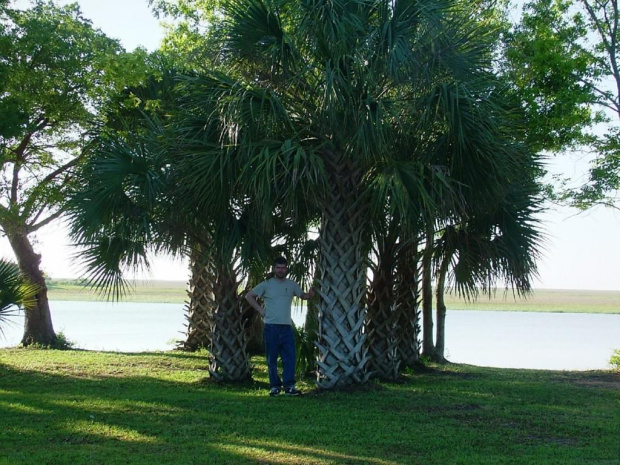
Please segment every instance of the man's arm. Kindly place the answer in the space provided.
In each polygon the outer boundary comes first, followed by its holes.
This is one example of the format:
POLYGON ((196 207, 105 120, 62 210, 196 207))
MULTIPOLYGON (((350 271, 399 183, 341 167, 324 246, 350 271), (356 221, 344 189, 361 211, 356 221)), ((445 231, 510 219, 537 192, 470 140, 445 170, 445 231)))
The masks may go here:
POLYGON ((249 303, 260 315, 264 317, 266 312, 264 308, 258 303, 256 299, 258 296, 254 291, 250 291, 246 294, 245 298, 249 303))

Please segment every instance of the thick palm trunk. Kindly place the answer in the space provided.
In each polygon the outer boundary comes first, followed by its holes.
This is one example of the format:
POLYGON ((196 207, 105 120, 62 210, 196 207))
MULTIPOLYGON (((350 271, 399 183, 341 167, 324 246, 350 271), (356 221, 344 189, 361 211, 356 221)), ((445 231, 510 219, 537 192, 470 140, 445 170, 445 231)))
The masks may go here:
POLYGON ((245 291, 240 296, 240 301, 243 317, 243 322, 248 343, 248 353, 251 355, 265 354, 264 340, 263 336, 264 332, 264 322, 261 316, 249 303, 245 298, 246 293, 265 279, 265 274, 263 271, 257 272, 250 271, 245 291))
POLYGON ((372 375, 385 380, 394 380, 398 378, 400 361, 398 351, 398 343, 394 294, 395 243, 392 238, 386 237, 378 247, 377 262, 373 269, 373 278, 370 284, 368 296, 368 309, 366 322, 367 345, 369 350, 372 375))
POLYGON ((328 389, 368 381, 366 366, 368 359, 363 328, 365 312, 363 307, 366 285, 365 255, 363 251, 363 243, 365 211, 359 199, 358 189, 361 181, 360 173, 352 163, 343 162, 342 158, 333 160, 328 158, 326 168, 330 174, 328 195, 325 201, 320 237, 319 279, 320 285, 318 360, 317 383, 319 387, 328 389))
POLYGON ((185 309, 186 313, 187 328, 185 338, 179 345, 179 349, 191 351, 209 347, 211 338, 211 323, 215 306, 213 287, 215 277, 212 272, 211 256, 203 252, 201 246, 196 246, 192 251, 190 259, 190 269, 191 275, 187 292, 189 300, 185 309))
POLYGON ((417 243, 407 246, 407 250, 402 252, 398 261, 395 288, 395 307, 397 315, 398 339, 398 349, 401 362, 401 369, 407 367, 413 368, 419 362, 420 350, 420 276, 419 258, 417 251, 417 243))
POLYGON ((247 350, 250 355, 257 355, 265 353, 264 340, 263 336, 264 332, 264 322, 259 314, 249 303, 245 298, 245 296, 250 289, 246 289, 239 297, 242 315, 243 326, 246 334, 247 342, 247 350))
POLYGON ((238 284, 232 264, 216 264, 213 255, 213 251, 198 245, 193 250, 190 263, 192 275, 188 292, 190 300, 186 310, 187 326, 186 340, 182 343, 181 348, 187 350, 195 350, 204 346, 210 351, 209 370, 212 377, 219 381, 241 381, 250 377, 250 369, 243 315, 238 294, 238 284))
POLYGON ((21 343, 25 346, 36 344, 40 344, 44 346, 52 346, 56 343, 57 337, 53 327, 49 305, 46 283, 43 273, 40 268, 41 256, 35 252, 26 234, 19 233, 7 232, 7 236, 17 259, 18 264, 21 271, 31 283, 36 285, 39 289, 33 302, 25 306, 25 323, 24 332, 21 343))
POLYGON ((209 370, 212 377, 219 381, 242 381, 250 378, 251 374, 246 334, 244 327, 243 316, 238 293, 238 284, 236 273, 231 264, 226 264, 219 267, 214 288, 214 293, 216 305, 211 326, 210 361, 209 370))

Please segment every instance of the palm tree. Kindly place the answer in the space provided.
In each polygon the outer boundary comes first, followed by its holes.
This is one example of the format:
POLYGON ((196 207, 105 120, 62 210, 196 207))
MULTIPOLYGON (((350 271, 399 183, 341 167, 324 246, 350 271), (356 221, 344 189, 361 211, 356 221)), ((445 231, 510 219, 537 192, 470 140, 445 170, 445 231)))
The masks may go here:
POLYGON ((210 351, 210 373, 214 378, 224 381, 239 381, 249 377, 250 368, 237 293, 239 272, 235 267, 236 230, 239 222, 225 215, 225 209, 207 214, 200 214, 183 203, 176 194, 176 171, 175 160, 169 156, 168 147, 161 143, 163 127, 153 122, 149 135, 145 136, 138 131, 122 134, 112 131, 102 133, 82 169, 83 188, 75 193, 71 203, 72 233, 76 243, 85 248, 81 254, 90 277, 88 282, 117 298, 121 298, 127 286, 123 273, 133 267, 148 267, 150 253, 192 254, 191 298, 188 308, 188 331, 186 344, 188 348, 207 347, 210 351))
POLYGON ((0 334, 3 333, 3 325, 7 323, 11 317, 15 316, 18 309, 27 305, 33 301, 38 291, 38 287, 28 282, 21 273, 17 264, 4 259, 0 259, 0 334))
POLYGON ((398 349, 398 339, 396 303, 395 294, 396 290, 395 281, 396 277, 397 237, 396 223, 392 220, 390 231, 378 238, 373 256, 377 259, 370 264, 373 276, 370 282, 367 302, 366 329, 368 350, 371 356, 370 363, 370 369, 374 376, 387 380, 394 380, 398 378, 400 361, 398 349))
MULTIPOLYGON (((269 216, 276 199, 281 200, 278 208, 293 222, 309 218, 298 211, 320 209, 320 224, 318 274, 320 301, 319 368, 318 385, 327 388, 366 381, 366 366, 368 359, 364 333, 367 258, 372 240, 367 219, 370 211, 369 190, 379 165, 390 164, 396 153, 402 172, 407 172, 414 181, 433 173, 441 184, 438 172, 419 174, 423 152, 430 147, 424 135, 436 122, 423 126, 418 123, 429 110, 425 96, 447 76, 463 79, 478 75, 480 61, 470 62, 466 54, 476 50, 466 45, 471 32, 446 1, 329 1, 271 2, 255 0, 227 2, 220 13, 221 22, 213 26, 221 41, 221 71, 188 78, 188 86, 194 89, 194 102, 202 101, 203 118, 188 123, 196 128, 215 118, 220 123, 218 142, 211 151, 220 161, 218 166, 238 172, 239 191, 252 196, 269 216)), ((212 184, 210 157, 203 151, 204 162, 198 157, 183 183, 205 206, 212 203, 223 183, 212 184)), ((419 190, 418 204, 426 203, 424 191, 419 190)))
POLYGON ((536 275, 536 258, 540 252, 541 234, 535 216, 540 210, 540 188, 535 184, 540 168, 539 160, 520 141, 524 140, 522 119, 514 109, 518 108, 505 92, 501 83, 487 78, 468 84, 456 82, 441 86, 430 98, 438 114, 434 120, 445 120, 444 131, 438 136, 434 162, 443 167, 448 181, 458 196, 452 206, 444 202, 455 197, 441 197, 442 213, 426 224, 426 246, 423 263, 424 281, 424 354, 439 362, 445 361, 444 356, 446 307, 443 299, 448 272, 455 266, 455 282, 460 292, 475 295, 479 286, 488 291, 494 280, 504 278, 507 284, 519 293, 529 291, 531 278, 536 275), (432 343, 432 301, 431 282, 434 277, 436 286, 436 343, 432 343), (485 105, 481 105, 472 95, 484 95, 485 105))
POLYGON ((195 351, 201 348, 208 348, 212 333, 211 316, 215 305, 213 285, 214 279, 210 269, 210 255, 199 245, 195 245, 190 252, 190 278, 187 292, 189 299, 185 310, 187 322, 185 340, 179 341, 178 348, 187 351, 195 351))
POLYGON ((418 250, 418 240, 404 240, 399 250, 397 261, 397 267, 395 287, 395 307, 398 332, 397 336, 398 346, 398 356, 401 370, 407 367, 413 368, 419 363, 421 347, 420 340, 421 331, 420 320, 421 313, 420 308, 421 301, 420 254, 418 250))

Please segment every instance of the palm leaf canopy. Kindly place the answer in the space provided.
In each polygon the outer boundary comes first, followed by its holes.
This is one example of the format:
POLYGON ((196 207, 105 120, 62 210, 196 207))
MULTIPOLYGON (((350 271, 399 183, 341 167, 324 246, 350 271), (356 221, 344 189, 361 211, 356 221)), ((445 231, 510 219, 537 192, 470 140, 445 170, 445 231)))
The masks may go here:
MULTIPOLYGON (((484 38, 492 34, 473 21, 451 1, 282 1, 224 1, 219 22, 211 27, 222 48, 217 70, 185 77, 181 112, 177 129, 184 157, 192 160, 182 178, 187 194, 204 206, 222 204, 222 198, 252 198, 266 217, 279 208, 294 221, 317 217, 327 184, 326 159, 336 152, 342 154, 364 170, 363 182, 367 188, 375 184, 379 190, 374 201, 379 212, 388 197, 401 211, 403 217, 434 205, 429 185, 446 184, 441 171, 432 168, 434 154, 443 150, 441 135, 446 132, 445 113, 437 108, 452 104, 453 116, 473 107, 485 107, 481 85, 466 93, 456 84, 464 80, 483 82, 489 93, 491 61, 490 45, 484 38), (439 94, 445 88, 461 90, 459 98, 469 104, 458 106, 458 99, 440 102, 439 94)), ((495 129, 480 125, 479 113, 448 122, 461 131, 450 143, 466 145, 465 133, 473 126, 486 131, 490 139, 495 129)), ((470 164, 474 170, 487 160, 470 164)))

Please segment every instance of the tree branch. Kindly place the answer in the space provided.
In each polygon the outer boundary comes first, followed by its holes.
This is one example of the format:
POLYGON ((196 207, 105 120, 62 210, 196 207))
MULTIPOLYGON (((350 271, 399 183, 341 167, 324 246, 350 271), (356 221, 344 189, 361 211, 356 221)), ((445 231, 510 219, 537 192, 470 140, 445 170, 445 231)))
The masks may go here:
POLYGON ((24 154, 34 135, 36 133, 46 127, 49 123, 49 119, 44 117, 39 117, 36 121, 36 125, 32 131, 28 132, 16 148, 10 150, 15 154, 16 158, 14 163, 11 188, 10 201, 11 204, 17 204, 18 200, 19 182, 19 174, 22 166, 25 161, 25 157, 24 154))
POLYGON ((83 151, 82 153, 65 164, 59 167, 40 181, 38 185, 43 185, 48 183, 52 181, 59 175, 64 173, 70 168, 74 166, 85 157, 85 153, 83 151))
MULTIPOLYGON (((616 99, 620 99, 620 74, 617 62, 617 49, 618 45, 617 41, 618 23, 618 6, 617 1, 611 2, 613 10, 612 18, 610 19, 606 8, 607 2, 603 4, 599 2, 595 2, 600 10, 602 11, 603 19, 598 18, 592 4, 587 0, 581 0, 588 13, 590 19, 596 28, 602 41, 609 58, 609 62, 612 72, 612 76, 616 84, 616 99)), ((620 102, 614 102, 615 109, 611 108, 620 116, 620 102)))
POLYGON ((36 231, 54 221, 61 217, 64 213, 66 209, 64 208, 59 208, 58 210, 40 222, 39 223, 35 223, 28 225, 29 230, 32 232, 36 231))

